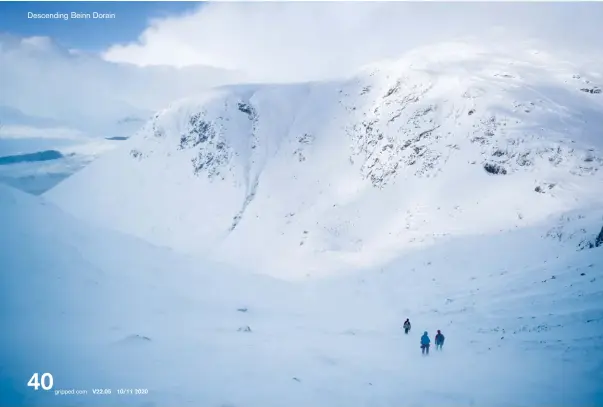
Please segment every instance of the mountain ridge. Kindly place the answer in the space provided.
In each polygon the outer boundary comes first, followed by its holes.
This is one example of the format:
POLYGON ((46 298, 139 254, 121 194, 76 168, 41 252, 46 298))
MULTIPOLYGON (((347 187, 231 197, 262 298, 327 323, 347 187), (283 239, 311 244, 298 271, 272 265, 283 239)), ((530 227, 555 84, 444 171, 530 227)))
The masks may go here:
POLYGON ((565 62, 551 64, 551 57, 524 51, 519 60, 506 56, 492 57, 480 48, 464 47, 461 53, 433 54, 431 47, 380 67, 366 67, 357 76, 341 80, 282 85, 251 85, 221 87, 195 98, 176 102, 158 113, 111 158, 101 159, 47 194, 61 206, 77 215, 185 252, 203 253, 277 274, 288 267, 303 275, 384 262, 434 233, 455 235, 487 233, 532 224, 564 212, 603 203, 596 191, 603 182, 600 128, 603 124, 603 96, 581 90, 586 84, 598 89, 595 76, 588 80, 565 62), (69 197, 71 191, 84 189, 86 198, 77 202, 69 197), (112 182, 117 167, 126 181, 112 182), (270 248, 262 247, 260 241, 269 242, 270 248))

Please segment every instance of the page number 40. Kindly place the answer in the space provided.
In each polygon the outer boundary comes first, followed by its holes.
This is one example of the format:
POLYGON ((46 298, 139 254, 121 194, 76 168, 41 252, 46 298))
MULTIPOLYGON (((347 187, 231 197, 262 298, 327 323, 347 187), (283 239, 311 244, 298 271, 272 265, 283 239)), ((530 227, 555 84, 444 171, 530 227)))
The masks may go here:
POLYGON ((28 387, 33 387, 36 391, 40 386, 44 390, 48 390, 52 389, 53 385, 53 378, 52 374, 48 373, 43 373, 40 377, 38 373, 34 373, 27 384, 28 387))

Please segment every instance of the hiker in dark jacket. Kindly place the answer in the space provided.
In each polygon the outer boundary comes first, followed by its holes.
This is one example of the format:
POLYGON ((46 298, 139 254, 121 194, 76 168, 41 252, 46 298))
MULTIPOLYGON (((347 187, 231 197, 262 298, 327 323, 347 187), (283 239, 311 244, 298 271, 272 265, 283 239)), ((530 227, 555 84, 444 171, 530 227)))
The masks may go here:
POLYGON ((403 325, 403 327, 406 335, 407 334, 408 334, 411 328, 411 325, 409 319, 407 318, 403 325))
POLYGON ((442 349, 445 338, 443 334, 442 334, 440 330, 438 330, 437 333, 436 337, 435 335, 435 340, 436 350, 440 350, 442 349))

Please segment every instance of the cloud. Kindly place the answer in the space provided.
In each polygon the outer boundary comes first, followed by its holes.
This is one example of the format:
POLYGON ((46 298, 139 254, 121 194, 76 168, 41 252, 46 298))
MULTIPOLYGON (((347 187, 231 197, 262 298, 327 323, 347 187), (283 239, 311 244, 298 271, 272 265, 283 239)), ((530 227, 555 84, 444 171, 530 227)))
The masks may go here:
POLYGON ((104 136, 130 135, 137 123, 124 124, 122 119, 133 118, 146 119, 155 111, 164 107, 174 100, 196 94, 210 87, 242 80, 240 74, 210 67, 198 66, 180 69, 172 67, 140 67, 135 65, 109 62, 97 56, 63 48, 47 37, 35 37, 23 38, 7 35, 0 35, 0 122, 46 128, 52 127, 71 128, 93 136, 104 136))
POLYGON ((319 79, 353 72, 360 66, 380 59, 396 57, 415 47, 457 38, 471 38, 494 44, 531 40, 559 49, 587 52, 600 51, 599 41, 603 36, 603 3, 511 3, 383 2, 219 2, 205 4, 195 11, 185 15, 154 20, 134 43, 112 46, 103 53, 104 58, 111 61, 127 62, 141 66, 158 65, 187 66, 200 64, 244 71, 257 80, 272 81, 319 79))

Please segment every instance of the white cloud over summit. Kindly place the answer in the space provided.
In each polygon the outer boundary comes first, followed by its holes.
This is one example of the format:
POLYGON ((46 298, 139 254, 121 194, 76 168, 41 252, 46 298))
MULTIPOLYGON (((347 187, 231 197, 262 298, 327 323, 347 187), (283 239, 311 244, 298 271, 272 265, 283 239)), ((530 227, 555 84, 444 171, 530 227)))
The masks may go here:
POLYGON ((532 40, 551 49, 567 49, 589 53, 600 51, 599 39, 603 37, 603 3, 501 3, 363 2, 262 2, 243 3, 218 2, 206 4, 195 11, 182 16, 154 20, 135 42, 110 47, 102 54, 106 60, 125 62, 143 66, 152 65, 186 66, 200 64, 245 71, 257 80, 270 81, 318 79, 350 73, 362 65, 384 58, 398 57, 405 52, 418 46, 461 38, 479 39, 493 45, 502 43, 515 44, 519 41, 532 40))

